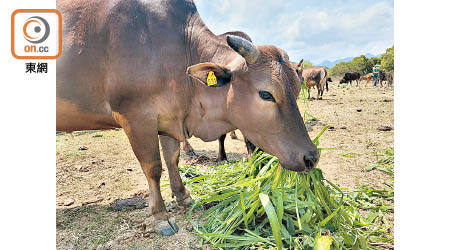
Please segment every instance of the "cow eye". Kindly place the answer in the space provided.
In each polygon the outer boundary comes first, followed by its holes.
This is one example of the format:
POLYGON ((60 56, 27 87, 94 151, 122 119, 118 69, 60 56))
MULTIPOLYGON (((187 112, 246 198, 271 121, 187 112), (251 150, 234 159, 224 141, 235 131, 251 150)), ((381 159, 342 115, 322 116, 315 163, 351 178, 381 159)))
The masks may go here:
POLYGON ((259 91, 259 95, 262 99, 266 101, 270 101, 275 102, 275 100, 271 93, 270 93, 266 91, 259 91))

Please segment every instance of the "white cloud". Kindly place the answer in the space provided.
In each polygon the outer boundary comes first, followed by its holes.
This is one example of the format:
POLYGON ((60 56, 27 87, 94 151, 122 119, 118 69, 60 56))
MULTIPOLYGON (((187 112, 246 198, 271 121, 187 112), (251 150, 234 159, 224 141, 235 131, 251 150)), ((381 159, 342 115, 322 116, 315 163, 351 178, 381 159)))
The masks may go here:
POLYGON ((317 63, 327 60, 334 60, 350 56, 356 56, 367 53, 378 54, 382 52, 393 44, 393 1, 363 1, 353 0, 344 2, 332 0, 322 1, 318 3, 309 1, 305 2, 273 0, 260 1, 255 0, 241 1, 237 0, 219 1, 200 0, 195 2, 202 18, 210 29, 217 34, 233 30, 241 30, 249 34, 256 44, 273 44, 285 50, 289 53, 291 60, 307 59, 317 63))

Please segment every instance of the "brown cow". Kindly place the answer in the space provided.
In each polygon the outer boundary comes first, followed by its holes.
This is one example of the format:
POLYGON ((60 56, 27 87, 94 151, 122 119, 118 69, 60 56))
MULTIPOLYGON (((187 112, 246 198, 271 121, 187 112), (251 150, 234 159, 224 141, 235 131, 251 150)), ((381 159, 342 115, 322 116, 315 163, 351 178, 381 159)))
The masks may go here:
POLYGON ((231 130, 240 129, 247 138, 266 152, 276 156, 284 168, 299 172, 311 170, 318 163, 318 151, 308 135, 297 105, 293 86, 299 85, 299 80, 291 66, 286 52, 272 45, 256 46, 247 40, 236 36, 227 36, 225 41, 212 33, 202 21, 193 2, 188 0, 142 1, 136 0, 57 0, 57 6, 63 17, 63 53, 57 61, 56 84, 56 129, 60 131, 123 128, 147 179, 149 188, 149 207, 155 231, 169 236, 179 230, 173 218, 169 219, 160 190, 160 180, 162 169, 159 147, 160 143, 169 174, 171 189, 180 205, 188 206, 194 201, 182 182, 178 170, 180 143, 193 135, 205 141, 213 141, 231 130))
POLYGON ((299 69, 297 72, 299 79, 301 75, 308 89, 308 99, 310 99, 310 89, 315 86, 317 87, 318 92, 317 99, 321 100, 324 92, 324 87, 326 87, 327 92, 328 90, 328 73, 325 67, 321 66, 312 67, 308 68, 303 68, 303 66, 301 66, 302 69, 301 74, 299 69))
POLYGON ((362 82, 362 81, 366 81, 366 85, 367 87, 367 83, 371 82, 373 79, 373 73, 369 73, 365 75, 360 77, 359 81, 362 82))

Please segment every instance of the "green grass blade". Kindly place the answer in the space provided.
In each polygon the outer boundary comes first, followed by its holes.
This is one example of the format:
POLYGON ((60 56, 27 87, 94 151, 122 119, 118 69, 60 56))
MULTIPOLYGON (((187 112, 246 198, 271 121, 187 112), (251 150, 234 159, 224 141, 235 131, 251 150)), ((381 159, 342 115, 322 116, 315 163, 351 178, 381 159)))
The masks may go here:
POLYGON ((260 199, 268 218, 271 226, 273 235, 276 243, 277 249, 281 250, 282 248, 282 241, 279 222, 274 208, 270 200, 269 196, 263 193, 260 193, 259 196, 260 199))
POLYGON ((281 222, 283 217, 284 209, 283 202, 283 198, 281 194, 278 190, 274 190, 272 191, 274 199, 274 203, 276 210, 278 221, 281 222))
POLYGON ((298 207, 298 176, 296 176, 296 180, 295 193, 295 199, 296 213, 297 219, 299 230, 302 230, 302 226, 300 217, 298 207))
POLYGON ((240 200, 241 206, 245 228, 248 229, 248 219, 246 215, 246 211, 244 197, 244 195, 241 191, 240 194, 240 200))
POLYGON ((324 227, 329 220, 331 220, 335 215, 336 217, 336 215, 341 208, 340 206, 338 209, 337 209, 323 220, 319 223, 319 224, 320 227, 324 227))

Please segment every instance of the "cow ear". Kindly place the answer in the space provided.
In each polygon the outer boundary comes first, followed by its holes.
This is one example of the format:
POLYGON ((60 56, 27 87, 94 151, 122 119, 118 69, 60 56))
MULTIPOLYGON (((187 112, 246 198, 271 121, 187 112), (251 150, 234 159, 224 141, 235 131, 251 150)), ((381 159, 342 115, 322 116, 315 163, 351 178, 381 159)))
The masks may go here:
POLYGON ((201 63, 199 64, 193 65, 187 68, 187 73, 192 77, 199 80, 208 86, 213 87, 219 87, 223 86, 227 84, 231 81, 232 77, 232 72, 227 66, 219 64, 211 63, 201 63))

